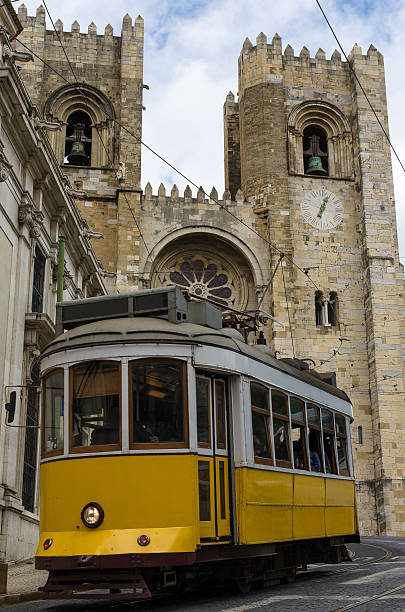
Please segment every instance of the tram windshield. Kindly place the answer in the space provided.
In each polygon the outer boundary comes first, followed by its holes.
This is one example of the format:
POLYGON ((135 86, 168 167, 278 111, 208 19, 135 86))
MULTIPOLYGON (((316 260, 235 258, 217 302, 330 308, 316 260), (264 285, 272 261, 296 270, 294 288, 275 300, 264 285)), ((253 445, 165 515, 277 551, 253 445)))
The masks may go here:
POLYGON ((121 385, 120 364, 115 362, 90 361, 79 365, 72 368, 72 444, 74 448, 81 447, 113 445, 119 444, 120 430, 120 389, 121 385))
POLYGON ((184 391, 185 369, 185 364, 173 360, 160 361, 136 361, 129 364, 131 432, 131 442, 136 445, 143 444, 162 444, 169 446, 184 445, 185 439, 184 413, 185 409, 185 395, 184 391))

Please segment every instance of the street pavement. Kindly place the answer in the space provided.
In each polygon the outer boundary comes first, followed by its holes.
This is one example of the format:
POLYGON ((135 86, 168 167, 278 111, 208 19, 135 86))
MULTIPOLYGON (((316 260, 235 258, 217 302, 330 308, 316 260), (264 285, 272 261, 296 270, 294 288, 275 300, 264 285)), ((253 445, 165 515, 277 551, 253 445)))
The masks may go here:
POLYGON ((341 612, 352 610, 356 612, 378 612, 405 611, 405 538, 381 537, 363 538, 361 544, 350 544, 349 549, 354 553, 353 562, 339 565, 312 565, 308 571, 299 574, 295 583, 254 590, 247 595, 241 595, 230 589, 222 589, 190 594, 183 596, 174 595, 162 599, 145 602, 105 601, 98 600, 39 601, 2 607, 6 610, 23 610, 29 612, 38 612, 43 610, 59 612, 125 612, 132 610, 139 612, 240 612, 253 610, 285 612, 298 611, 341 612))

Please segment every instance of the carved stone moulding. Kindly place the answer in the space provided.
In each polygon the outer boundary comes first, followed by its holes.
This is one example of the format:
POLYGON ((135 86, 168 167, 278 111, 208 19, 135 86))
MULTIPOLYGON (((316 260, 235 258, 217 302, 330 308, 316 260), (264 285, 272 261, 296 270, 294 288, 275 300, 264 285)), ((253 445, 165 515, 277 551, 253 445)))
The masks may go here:
POLYGON ((11 172, 12 166, 7 160, 3 152, 0 149, 0 182, 5 182, 9 177, 11 172))

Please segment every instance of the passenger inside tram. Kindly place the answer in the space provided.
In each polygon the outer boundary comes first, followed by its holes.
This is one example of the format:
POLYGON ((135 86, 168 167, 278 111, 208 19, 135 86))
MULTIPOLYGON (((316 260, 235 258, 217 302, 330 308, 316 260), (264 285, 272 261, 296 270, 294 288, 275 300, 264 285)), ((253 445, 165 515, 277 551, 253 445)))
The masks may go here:
POLYGON ((314 430, 310 430, 309 438, 310 456, 310 461, 311 471, 321 472, 321 464, 319 452, 318 453, 319 447, 319 443, 317 434, 314 430))

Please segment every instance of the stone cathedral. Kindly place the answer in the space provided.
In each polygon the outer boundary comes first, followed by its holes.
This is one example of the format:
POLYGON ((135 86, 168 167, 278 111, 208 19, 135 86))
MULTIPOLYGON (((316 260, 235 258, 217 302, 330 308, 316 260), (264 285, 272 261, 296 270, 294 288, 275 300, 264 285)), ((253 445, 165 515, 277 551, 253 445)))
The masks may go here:
MULTIPOLYGON (((304 45, 299 55, 276 34, 270 42, 262 32, 254 45, 246 38, 238 62, 239 95, 227 94, 224 107, 225 192, 219 196, 214 188, 208 197, 202 189, 193 194, 188 186, 181 195, 176 187, 141 188, 141 146, 135 137, 141 138, 143 103, 143 19, 125 16, 118 36, 109 24, 101 34, 92 22, 84 34, 76 21, 67 32, 59 20, 55 23, 80 85, 70 85, 36 59, 21 72, 33 101, 49 122, 59 122, 61 130, 48 133, 56 156, 78 197, 77 204, 93 233, 102 233, 103 239, 92 241, 104 270, 109 273, 109 289, 112 293, 173 283, 236 310, 255 310, 270 282, 260 309, 271 315, 263 329, 267 342, 281 357, 310 358, 319 372, 336 372, 338 386, 345 390, 353 403, 355 419, 351 430, 358 491, 358 505, 362 534, 405 535, 405 416, 403 390, 404 356, 404 275, 399 261, 389 144, 348 65, 336 50, 328 60, 321 48, 313 58, 304 45)), ((68 65, 55 33, 46 29, 44 8, 39 7, 35 16, 28 16, 24 4, 17 12, 25 30, 19 38, 72 83, 68 65)), ((388 126, 383 56, 371 45, 365 54, 356 44, 348 58, 387 132, 388 126)))

